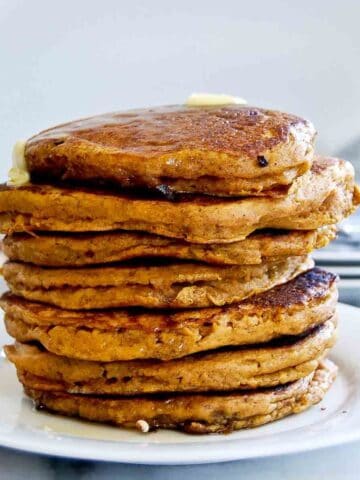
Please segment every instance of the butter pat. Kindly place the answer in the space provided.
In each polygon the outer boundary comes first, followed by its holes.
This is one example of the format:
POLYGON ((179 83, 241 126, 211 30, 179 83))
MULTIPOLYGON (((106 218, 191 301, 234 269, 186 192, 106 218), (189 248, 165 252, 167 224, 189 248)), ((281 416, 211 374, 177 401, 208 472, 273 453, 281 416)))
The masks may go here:
POLYGON ((26 170, 25 155, 25 151, 26 141, 22 140, 18 140, 14 145, 12 152, 12 166, 13 168, 17 168, 22 170, 26 170))
POLYGON ((236 97, 224 94, 195 93, 188 97, 185 103, 188 106, 211 106, 233 104, 247 104, 246 100, 239 97, 236 97))
POLYGON ((29 182, 30 178, 30 175, 27 169, 25 159, 25 149, 26 141, 21 140, 16 142, 13 148, 12 155, 12 167, 9 171, 7 185, 12 186, 20 186, 29 182))
POLYGON ((7 185, 10 186, 14 186, 16 187, 21 186, 29 182, 30 178, 29 172, 22 170, 18 168, 11 168, 9 171, 7 185))

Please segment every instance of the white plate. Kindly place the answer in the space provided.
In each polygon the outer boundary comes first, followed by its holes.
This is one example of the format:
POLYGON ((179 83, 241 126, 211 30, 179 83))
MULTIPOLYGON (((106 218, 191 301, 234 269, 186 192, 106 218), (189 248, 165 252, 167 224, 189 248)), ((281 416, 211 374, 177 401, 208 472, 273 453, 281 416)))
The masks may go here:
MULTIPOLYGON (((34 410, 30 401, 24 397, 21 387, 18 383, 13 366, 3 357, 0 360, 0 445, 27 451, 74 458, 144 464, 189 464, 218 462, 299 452, 349 442, 360 438, 360 309, 340 304, 340 338, 331 356, 340 367, 339 375, 333 387, 322 403, 313 407, 309 411, 283 419, 271 424, 250 430, 245 430, 226 435, 193 436, 177 432, 163 431, 146 434, 65 418, 34 410)), ((2 329, 0 335, 0 345, 10 340, 2 329)))

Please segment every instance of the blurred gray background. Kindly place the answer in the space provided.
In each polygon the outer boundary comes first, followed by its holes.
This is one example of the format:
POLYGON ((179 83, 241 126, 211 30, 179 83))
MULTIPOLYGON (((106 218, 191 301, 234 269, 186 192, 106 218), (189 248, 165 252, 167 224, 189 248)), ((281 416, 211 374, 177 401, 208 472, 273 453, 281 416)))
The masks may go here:
POLYGON ((322 153, 336 153, 360 134, 360 2, 353 0, 305 0, 294 2, 280 0, 264 1, 209 0, 172 2, 164 0, 120 1, 111 0, 93 1, 0 0, 0 177, 6 178, 13 143, 51 125, 79 117, 123 108, 170 103, 181 103, 193 91, 222 92, 242 96, 251 103, 290 111, 312 119, 319 131, 318 148, 322 153))

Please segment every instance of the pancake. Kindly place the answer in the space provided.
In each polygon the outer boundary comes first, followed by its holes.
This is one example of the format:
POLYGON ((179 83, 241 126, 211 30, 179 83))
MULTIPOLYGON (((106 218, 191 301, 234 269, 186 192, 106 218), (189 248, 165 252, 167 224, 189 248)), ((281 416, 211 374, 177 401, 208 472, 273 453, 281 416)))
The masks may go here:
POLYGON ((204 196, 173 202, 167 200, 143 198, 103 191, 80 188, 61 188, 48 185, 27 185, 20 187, 1 186, 0 191, 0 228, 3 233, 26 232, 37 230, 74 232, 78 231, 139 230, 197 243, 232 243, 243 239, 258 229, 267 228, 305 230, 312 230, 327 225, 335 224, 351 213, 360 201, 360 191, 354 184, 354 170, 350 163, 328 158, 319 158, 314 164, 311 171, 298 178, 292 185, 286 197, 276 199, 269 197, 257 198, 251 197, 240 199, 216 199, 204 196))
POLYGON ((25 298, 42 302, 69 309, 92 309, 136 306, 152 308, 195 308, 231 304, 290 280, 300 273, 313 267, 313 261, 308 257, 303 257, 286 257, 276 262, 265 262, 260 265, 230 266, 214 266, 192 263, 165 263, 158 265, 143 266, 143 263, 129 266, 124 265, 77 268, 50 268, 14 262, 9 262, 3 265, 3 275, 12 292, 25 298))
POLYGON ((4 252, 10 260, 26 262, 44 266, 63 267, 82 266, 131 260, 135 258, 156 257, 164 257, 185 260, 196 260, 212 264, 227 265, 243 265, 260 264, 269 258, 278 259, 288 256, 300 256, 308 254, 315 249, 324 247, 335 237, 336 231, 335 225, 311 231, 285 231, 277 230, 261 232, 256 232, 244 240, 228 244, 212 244, 208 245, 192 244, 182 241, 139 232, 126 232, 120 231, 76 234, 52 233, 41 232, 34 234, 19 233, 6 236, 3 242, 4 252))
POLYGON ((275 386, 295 381, 308 375, 318 367, 320 361, 334 344, 336 337, 334 318, 317 327, 302 338, 297 337, 255 347, 228 349, 197 354, 170 361, 148 360, 127 361, 104 363, 93 361, 76 360, 54 355, 34 345, 18 344, 6 347, 6 354, 9 360, 15 364, 20 378, 26 378, 26 386, 36 389, 84 394, 132 395, 167 392, 191 392, 249 389, 275 386))
POLYGON ((215 195, 280 195, 286 193, 281 187, 290 185, 296 177, 306 172, 311 166, 315 133, 314 127, 308 122, 296 116, 280 112, 239 105, 195 108, 180 106, 163 107, 107 114, 75 121, 46 130, 28 140, 25 152, 26 164, 33 177, 37 177, 60 181, 64 180, 91 181, 96 184, 107 183, 126 188, 145 188, 171 192, 197 192, 215 195))
POLYGON ((0 303, 5 313, 5 322, 8 333, 20 342, 39 341, 48 351, 58 355, 85 360, 108 361, 154 358, 166 360, 221 347, 264 343, 283 336, 299 336, 334 316, 337 302, 336 275, 318 268, 314 268, 291 281, 264 293, 252 297, 240 303, 225 307, 178 311, 114 310, 90 311, 76 311, 64 310, 47 305, 28 301, 8 293, 1 298, 0 303))
POLYGON ((79 395, 36 389, 27 386, 26 378, 22 378, 27 395, 33 399, 38 408, 69 416, 81 418, 92 421, 112 423, 118 426, 132 428, 136 427, 145 431, 158 428, 178 429, 191 433, 226 433, 236 430, 262 425, 294 413, 298 413, 321 401, 336 377, 337 368, 330 360, 321 363, 315 372, 304 378, 288 384, 267 389, 251 391, 237 391, 224 394, 214 393, 152 396, 120 397, 108 397, 79 395))

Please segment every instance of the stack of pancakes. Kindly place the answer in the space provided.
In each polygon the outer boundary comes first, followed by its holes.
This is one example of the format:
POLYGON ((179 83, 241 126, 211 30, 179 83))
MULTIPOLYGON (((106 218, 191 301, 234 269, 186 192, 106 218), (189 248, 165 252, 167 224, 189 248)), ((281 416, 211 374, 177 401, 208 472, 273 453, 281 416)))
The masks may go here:
POLYGON ((1 299, 7 330, 17 341, 5 350, 28 394, 41 409, 148 431, 155 428, 175 428, 195 433, 223 432, 259 425, 305 409, 321 400, 336 376, 336 366, 325 358, 336 338, 336 275, 314 267, 309 252, 325 245, 335 237, 335 224, 353 211, 360 198, 351 164, 342 160, 313 156, 314 130, 309 122, 289 114, 237 105, 204 107, 168 107, 104 115, 62 125, 40 133, 26 142, 23 160, 31 176, 31 183, 0 188, 0 229, 5 234, 4 249, 9 259, 2 271, 10 289, 1 299))

